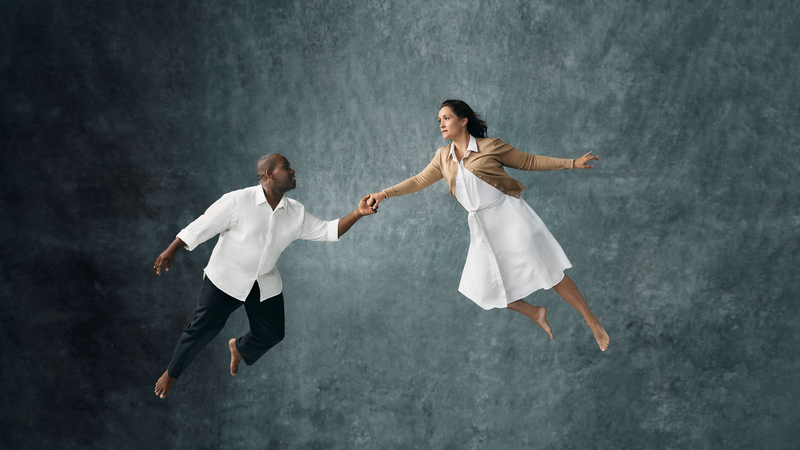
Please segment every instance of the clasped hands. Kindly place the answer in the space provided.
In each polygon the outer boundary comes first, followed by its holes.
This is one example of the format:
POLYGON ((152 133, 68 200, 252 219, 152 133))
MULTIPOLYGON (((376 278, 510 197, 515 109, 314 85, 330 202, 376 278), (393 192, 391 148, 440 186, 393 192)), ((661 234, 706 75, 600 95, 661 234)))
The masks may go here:
POLYGON ((357 211, 361 216, 365 216, 377 213, 378 204, 386 198, 385 194, 383 192, 379 192, 363 196, 360 200, 357 211))
POLYGON ((386 194, 383 192, 377 192, 379 193, 374 193, 364 197, 367 206, 371 209, 376 212, 378 208, 378 206, 382 201, 386 199, 386 194))
POLYGON ((371 215, 377 213, 378 205, 385 197, 383 193, 376 193, 363 196, 360 200, 358 205, 357 212, 360 216, 366 216, 371 215))

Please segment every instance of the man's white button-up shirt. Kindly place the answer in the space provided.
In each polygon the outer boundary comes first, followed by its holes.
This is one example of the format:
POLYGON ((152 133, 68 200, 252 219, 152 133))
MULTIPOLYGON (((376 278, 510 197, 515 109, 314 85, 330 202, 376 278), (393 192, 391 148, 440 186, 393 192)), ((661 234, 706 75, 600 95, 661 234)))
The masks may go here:
POLYGON ((190 251, 217 234, 220 236, 204 272, 214 285, 227 294, 244 302, 256 280, 259 284, 261 302, 282 292, 282 280, 275 264, 283 250, 295 239, 303 239, 315 241, 338 241, 338 219, 331 221, 323 221, 306 212, 304 206, 299 202, 284 196, 273 211, 267 200, 262 186, 258 185, 225 194, 207 209, 205 213, 190 224, 177 235, 190 251))

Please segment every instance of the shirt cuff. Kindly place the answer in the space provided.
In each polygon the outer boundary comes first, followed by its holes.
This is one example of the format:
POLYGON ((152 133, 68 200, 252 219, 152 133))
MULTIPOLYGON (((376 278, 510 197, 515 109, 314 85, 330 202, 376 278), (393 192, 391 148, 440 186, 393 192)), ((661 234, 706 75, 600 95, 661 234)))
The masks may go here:
POLYGON ((339 219, 335 219, 328 222, 327 229, 327 240, 333 242, 339 241, 338 227, 339 219))
POLYGON ((176 237, 181 239, 186 245, 185 248, 189 251, 191 251, 199 245, 198 239, 192 234, 185 229, 182 229, 176 237))

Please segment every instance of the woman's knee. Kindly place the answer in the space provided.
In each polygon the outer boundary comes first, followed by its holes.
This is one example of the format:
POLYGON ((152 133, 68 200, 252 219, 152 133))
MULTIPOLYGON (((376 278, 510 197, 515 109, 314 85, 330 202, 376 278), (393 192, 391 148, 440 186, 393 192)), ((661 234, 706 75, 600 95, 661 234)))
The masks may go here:
POLYGON ((558 293, 560 289, 564 287, 568 282, 569 279, 565 274, 562 279, 555 285, 551 288, 558 293))

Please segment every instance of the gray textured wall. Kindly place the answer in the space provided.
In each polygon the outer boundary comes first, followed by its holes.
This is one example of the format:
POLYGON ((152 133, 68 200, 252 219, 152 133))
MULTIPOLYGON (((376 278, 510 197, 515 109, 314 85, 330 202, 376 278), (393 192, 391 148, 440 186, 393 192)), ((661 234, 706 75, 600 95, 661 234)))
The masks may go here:
POLYGON ((4 2, 0 16, 1 193, 0 438, 10 448, 484 448, 787 448, 798 448, 798 281, 800 78, 798 4, 790 1, 643 2, 387 1, 208 2, 4 2), (550 291, 534 293, 529 302, 546 305, 557 338, 551 342, 531 321, 510 311, 483 311, 456 291, 469 240, 465 214, 440 183, 424 192, 387 201, 378 215, 363 220, 337 244, 295 242, 278 263, 285 282, 288 339, 233 379, 227 372, 226 339, 247 330, 245 312, 239 310, 162 401, 151 393, 180 332, 192 315, 212 242, 181 256, 167 276, 156 278, 151 263, 174 235, 223 193, 255 183, 255 160, 266 152, 284 153, 298 172, 298 188, 290 194, 321 218, 337 218, 352 210, 359 196, 396 183, 422 169, 442 143, 435 118, 441 100, 463 98, 487 118, 490 134, 531 153, 574 158, 591 149, 602 158, 593 171, 509 172, 529 187, 522 195, 545 221, 574 264, 570 273, 613 339, 609 351, 600 353, 580 315, 550 291))

